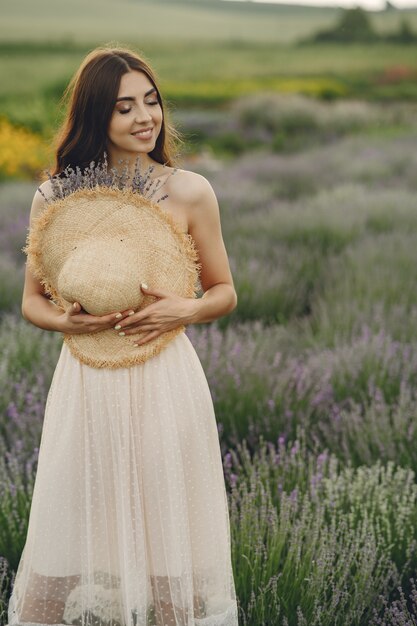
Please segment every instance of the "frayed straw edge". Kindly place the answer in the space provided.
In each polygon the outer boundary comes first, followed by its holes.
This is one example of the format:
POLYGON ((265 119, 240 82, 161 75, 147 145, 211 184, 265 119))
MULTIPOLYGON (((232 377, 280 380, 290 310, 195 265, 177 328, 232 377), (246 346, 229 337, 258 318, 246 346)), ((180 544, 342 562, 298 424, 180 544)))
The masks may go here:
POLYGON ((64 309, 63 300, 57 291, 45 276, 46 273, 41 262, 41 255, 39 251, 41 243, 40 244, 38 233, 34 237, 28 235, 26 246, 21 249, 27 256, 27 264, 32 273, 39 281, 43 287, 46 295, 50 295, 53 301, 62 308, 64 309))
POLYGON ((158 355, 176 336, 185 331, 185 326, 182 325, 157 337, 153 340, 140 346, 135 347, 135 353, 118 359, 117 361, 110 361, 106 359, 90 356, 80 349, 78 342, 84 335, 78 335, 64 334, 64 341, 68 346, 72 354, 83 363, 91 367, 100 368, 116 369, 135 365, 142 364, 151 358, 158 355))

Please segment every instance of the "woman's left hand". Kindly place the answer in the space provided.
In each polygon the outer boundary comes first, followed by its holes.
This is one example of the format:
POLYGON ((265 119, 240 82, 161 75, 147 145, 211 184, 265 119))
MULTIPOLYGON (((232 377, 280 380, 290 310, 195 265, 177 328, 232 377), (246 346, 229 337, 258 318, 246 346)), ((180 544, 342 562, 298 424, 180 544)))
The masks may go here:
POLYGON ((166 331, 171 330, 185 324, 190 323, 195 309, 197 300, 194 298, 185 298, 164 290, 158 290, 150 288, 142 283, 141 286, 142 292, 147 295, 157 296, 158 300, 146 306, 142 309, 129 317, 127 317, 115 326, 115 331, 122 332, 127 336, 141 333, 141 337, 133 341, 134 345, 141 345, 155 338, 166 331))

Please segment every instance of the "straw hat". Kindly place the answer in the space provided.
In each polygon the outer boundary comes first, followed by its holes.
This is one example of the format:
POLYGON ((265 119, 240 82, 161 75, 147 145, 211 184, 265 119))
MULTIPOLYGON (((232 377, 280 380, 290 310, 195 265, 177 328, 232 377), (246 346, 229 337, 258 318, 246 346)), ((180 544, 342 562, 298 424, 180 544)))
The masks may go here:
MULTIPOLYGON (((155 202, 132 188, 117 188, 108 184, 90 184, 90 189, 81 183, 74 189, 60 185, 61 198, 56 192, 41 214, 35 218, 23 250, 27 255, 28 265, 57 305, 68 311, 76 300, 87 313, 99 316, 128 309, 138 310, 156 300, 155 296, 144 295, 140 288, 141 281, 156 289, 168 290, 184 297, 196 297, 200 267, 194 241, 189 234, 182 232, 172 217, 155 202)), ((133 346, 132 336, 119 336, 114 328, 83 334, 64 334, 64 340, 73 355, 89 366, 100 368, 128 367, 143 362, 159 353, 172 339, 185 330, 183 324, 139 346, 133 346)))

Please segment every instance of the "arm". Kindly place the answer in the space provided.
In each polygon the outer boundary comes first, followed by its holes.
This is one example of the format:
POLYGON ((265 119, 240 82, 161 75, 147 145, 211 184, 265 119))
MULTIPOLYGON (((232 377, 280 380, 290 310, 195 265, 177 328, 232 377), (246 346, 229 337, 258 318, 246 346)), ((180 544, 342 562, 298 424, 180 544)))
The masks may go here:
MULTIPOLYGON (((129 310, 101 316, 96 316, 81 312, 81 304, 75 303, 75 308, 65 311, 48 298, 41 283, 32 273, 26 263, 25 278, 21 309, 22 315, 25 320, 42 329, 71 334, 90 333, 114 327, 115 321, 129 317, 129 310)), ((45 199, 37 189, 33 199, 30 215, 30 227, 32 227, 33 221, 45 207, 45 199)), ((43 192, 47 197, 51 191, 50 182, 46 181, 41 186, 43 192)))
POLYGON ((193 311, 190 316, 189 323, 200 323, 212 321, 233 311, 237 305, 237 296, 222 235, 219 207, 214 191, 209 182, 202 176, 194 174, 192 184, 194 188, 192 192, 192 199, 188 206, 188 218, 189 232, 196 244, 202 266, 201 275, 201 284, 204 291, 203 296, 193 302, 193 311))
MULTIPOLYGON (((23 318, 34 325, 45 330, 56 331, 60 331, 59 324, 59 320, 62 315, 62 310, 53 303, 45 293, 42 283, 32 274, 26 262, 24 289, 23 290, 21 310, 23 318)), ((45 201, 41 193, 37 190, 34 196, 30 213, 30 227, 32 226, 34 218, 40 214, 45 205, 45 201)), ((44 193, 48 188, 48 181, 41 186, 44 193)))

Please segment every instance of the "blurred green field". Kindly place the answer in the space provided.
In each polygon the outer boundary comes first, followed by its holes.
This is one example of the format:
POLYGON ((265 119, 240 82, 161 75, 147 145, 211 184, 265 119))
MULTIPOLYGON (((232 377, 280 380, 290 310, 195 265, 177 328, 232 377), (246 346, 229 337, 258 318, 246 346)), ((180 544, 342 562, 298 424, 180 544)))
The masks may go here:
MULTIPOLYGON (((93 0, 87 4, 77 0, 67 5, 45 0, 32 3, 27 0, 5 0, 2 4, 0 59, 0 113, 15 124, 25 126, 48 137, 59 123, 57 102, 71 76, 88 50, 106 43, 131 45, 149 61, 156 71, 165 98, 172 107, 220 106, 242 95, 264 91, 304 94, 326 99, 344 97, 364 98, 378 100, 417 100, 417 57, 414 46, 383 43, 346 45, 332 44, 298 45, 299 40, 335 23, 341 9, 277 5, 215 0, 93 0)), ((397 11, 372 13, 373 26, 380 32, 398 29, 401 19, 405 18, 417 30, 417 10, 397 11)))
POLYGON ((191 2, 151 0, 92 0, 86 3, 79 0, 59 5, 51 0, 38 0, 35 4, 29 0, 7 0, 1 4, 3 16, 0 32, 2 41, 26 40, 49 41, 66 38, 78 42, 94 42, 109 38, 120 38, 138 41, 142 39, 167 38, 176 40, 217 41, 228 39, 241 39, 253 41, 289 41, 331 21, 335 10, 282 10, 273 5, 261 6, 238 2, 221 2, 214 0, 207 2, 191 2))
MULTIPOLYGON (((285 46, 269 43, 222 42, 218 44, 203 42, 197 47, 193 43, 173 41, 168 42, 136 41, 131 44, 149 59, 159 75, 162 83, 188 83, 191 90, 194 84, 252 79, 260 86, 272 78, 287 77, 317 77, 324 76, 354 78, 364 74, 381 72, 386 66, 406 65, 417 69, 417 58, 414 47, 384 44, 367 45, 357 44, 348 47, 332 44, 304 46, 285 46)), ((0 96, 11 95, 31 94, 57 82, 65 82, 76 69, 83 56, 94 46, 34 45, 27 44, 18 47, 5 45, 1 46, 0 70, 3 79, 0 85, 0 96)), ((125 39, 121 44, 129 43, 125 39)))
MULTIPOLYGON (((74 0, 70 3, 61 3, 51 0, 3 0, 0 36, 2 41, 55 41, 65 39, 75 42, 95 42, 116 38, 138 42, 142 40, 162 39, 202 41, 241 40, 256 42, 266 42, 285 43, 292 42, 332 23, 339 12, 338 8, 307 7, 241 2, 226 2, 219 0, 117 0, 91 0, 87 3, 80 0, 74 0)), ((397 27, 401 16, 406 16, 412 24, 417 25, 417 11, 391 11, 375 14, 375 26, 381 31, 397 27)))
MULTIPOLYGON (((189 41, 143 41, 131 44, 149 61, 156 71, 164 97, 172 107, 210 107, 223 105, 242 95, 264 91, 287 93, 299 93, 325 99, 344 97, 378 100, 417 100, 417 57, 413 46, 385 44, 341 46, 336 44, 300 46, 265 43, 223 41, 216 44, 206 41, 197 45, 189 41)), ((57 103, 68 81, 91 46, 61 42, 47 44, 15 42, 1 45, 0 70, 3 79, 0 85, 0 115, 6 116, 12 123, 25 126, 46 136, 51 134, 58 123, 59 110, 57 103)))

